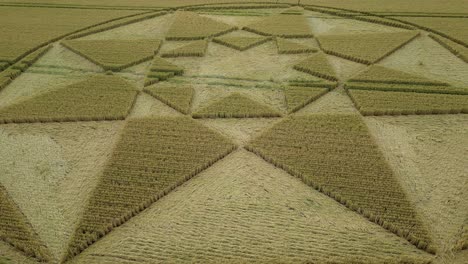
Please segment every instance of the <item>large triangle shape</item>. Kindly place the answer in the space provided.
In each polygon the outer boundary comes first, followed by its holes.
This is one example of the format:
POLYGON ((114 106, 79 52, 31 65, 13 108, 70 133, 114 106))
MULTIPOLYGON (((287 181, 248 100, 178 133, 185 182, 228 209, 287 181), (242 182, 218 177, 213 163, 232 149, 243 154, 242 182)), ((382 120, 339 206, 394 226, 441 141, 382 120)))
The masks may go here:
POLYGON ((322 53, 317 53, 302 61, 295 65, 294 64, 294 69, 325 79, 333 81, 337 81, 336 73, 333 68, 330 64, 328 60, 326 55, 322 53))
POLYGON ((55 121, 79 121, 102 120, 115 120, 124 119, 128 114, 137 94, 137 89, 119 77, 103 75, 97 75, 86 80, 53 90, 16 103, 0 109, 0 123, 48 122, 55 121))
POLYGON ((169 29, 166 35, 166 40, 190 40, 201 39, 220 35, 238 29, 234 26, 232 26, 219 21, 217 21, 207 17, 201 16, 193 12, 185 11, 179 11, 175 13, 174 21, 169 29))
POLYGON ((363 115, 403 115, 426 114, 451 114, 468 113, 468 95, 450 94, 426 93, 412 92, 383 91, 368 89, 349 89, 348 92, 356 107, 363 115))
POLYGON ((317 99, 323 95, 328 92, 328 88, 312 87, 289 86, 284 88, 284 93, 289 113, 295 112, 302 108, 311 102, 317 99))
POLYGON ((402 48, 397 50, 393 54, 378 64, 386 67, 428 78, 442 81, 459 86, 466 86, 467 84, 466 72, 468 71, 468 64, 455 56, 448 50, 432 39, 428 37, 422 36, 409 43, 402 48))
MULTIPOLYGON (((103 168, 124 125, 124 120, 114 122, 75 122, 40 124, 23 124, 19 126, 3 126, 0 132, 0 154, 2 158, 0 162, 0 182, 8 191, 9 195, 15 202, 48 249, 53 258, 55 263, 62 258, 66 251, 68 242, 82 213, 85 204, 98 179, 98 171, 103 168)), ((0 256, 4 253, 0 250, 0 256)))
POLYGON ((183 68, 173 64, 166 60, 161 58, 162 57, 155 56, 153 59, 150 69, 146 76, 146 79, 144 83, 144 86, 148 86, 157 82, 166 80, 174 76, 175 75, 180 75, 184 72, 183 68))
POLYGON ((51 257, 48 249, 44 246, 39 237, 32 228, 32 227, 26 218, 8 194, 6 189, 0 184, 0 239, 11 245, 17 249, 23 252, 27 255, 36 258, 41 261, 49 261, 51 257))
POLYGON ((249 98, 238 93, 234 93, 196 111, 193 115, 194 118, 241 118, 264 117, 278 117, 282 115, 277 111, 264 104, 257 102, 249 98))
POLYGON ((307 186, 297 179, 263 160, 254 154, 240 149, 226 157, 152 206, 144 213, 117 229, 77 257, 76 261, 80 263, 97 262, 105 262, 113 259, 128 258, 136 262, 142 262, 146 259, 159 262, 248 263, 334 263, 340 264, 359 263, 423 263, 431 260, 432 256, 414 247, 403 239, 368 221, 359 215, 347 209, 326 196, 307 186))
POLYGON ((192 42, 191 42, 181 47, 179 47, 169 51, 167 51, 161 54, 162 57, 201 57, 205 55, 207 49, 208 43, 206 40, 197 40, 192 42))
MULTIPOLYGON (((459 198, 468 195, 468 187, 464 183, 466 179, 465 166, 466 160, 462 154, 466 151, 466 122, 468 116, 462 115, 448 116, 444 115, 434 116, 426 117, 414 116, 402 118, 364 118, 366 123, 386 157, 401 185, 407 192, 409 198, 420 213, 429 228, 431 235, 438 250, 438 256, 454 254, 453 248, 461 237, 463 221, 468 225, 468 217, 466 208, 468 208, 468 200, 459 198), (428 138, 437 139, 437 144, 428 144, 419 138, 428 138), (445 173, 449 170, 450 177, 444 178, 444 183, 440 184, 440 175, 445 173), (417 181, 417 188, 409 187, 417 181), (442 162, 433 162, 437 160, 442 162), (446 201, 455 201, 450 203, 446 201)), ((460 263, 462 262, 449 261, 449 263, 460 263)))
POLYGON ((162 42, 156 39, 145 39, 143 40, 67 40, 62 42, 63 45, 78 54, 86 58, 107 70, 118 71, 123 69, 151 59, 159 49, 162 42))
POLYGON ((275 15, 269 16, 262 20, 249 25, 244 27, 243 29, 254 33, 262 35, 297 38, 300 37, 313 37, 309 26, 307 20, 304 16, 300 15, 287 15, 281 14, 279 15, 275 15))
POLYGON ((184 114, 188 114, 190 110, 192 99, 194 94, 194 90, 192 86, 182 85, 174 85, 168 86, 152 86, 145 88, 145 91, 159 100, 170 106, 180 112, 184 114))
POLYGON ((218 43, 237 50, 243 51, 259 45, 264 43, 270 39, 266 37, 255 37, 233 36, 221 36, 223 37, 218 37, 213 39, 214 42, 218 43))
POLYGON ((317 114, 305 116, 294 116, 279 123, 249 144, 247 148, 261 156, 266 160, 300 178, 306 183, 341 203, 394 233, 405 238, 418 247, 429 251, 433 250, 432 243, 426 228, 421 220, 414 207, 407 198, 405 193, 373 139, 366 125, 359 115, 341 115, 317 114))
POLYGON ((290 54, 309 53, 315 52, 319 51, 315 48, 306 45, 281 38, 277 37, 276 40, 278 51, 278 53, 283 54, 290 54))
POLYGON ((349 82, 366 82, 377 83, 410 84, 433 85, 446 85, 445 83, 436 81, 431 79, 416 75, 393 69, 378 65, 373 65, 368 68, 350 79, 349 82))
POLYGON ((160 117, 162 118, 150 118, 132 119, 128 121, 115 148, 114 152, 103 171, 100 180, 91 196, 82 218, 69 247, 69 258, 73 257, 116 227, 120 225, 147 208, 154 202, 231 152, 235 147, 231 142, 219 134, 188 118, 160 117))
POLYGON ((405 32, 385 33, 361 34, 326 35, 324 35, 317 37, 321 47, 326 53, 354 61, 366 64, 371 64, 376 62, 387 56, 419 35, 419 31, 403 31, 405 32))

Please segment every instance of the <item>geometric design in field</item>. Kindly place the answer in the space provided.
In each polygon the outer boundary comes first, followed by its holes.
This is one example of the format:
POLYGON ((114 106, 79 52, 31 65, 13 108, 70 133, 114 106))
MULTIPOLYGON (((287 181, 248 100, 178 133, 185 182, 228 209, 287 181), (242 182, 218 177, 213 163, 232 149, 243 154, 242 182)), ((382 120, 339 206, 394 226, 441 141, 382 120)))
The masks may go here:
POLYGON ((24 57, 18 62, 12 65, 12 69, 15 69, 20 70, 23 72, 28 68, 42 56, 53 46, 49 45, 44 47, 40 48, 24 57))
POLYGON ((268 161, 298 177, 307 184, 324 193, 353 210, 360 213, 373 222, 379 224, 390 231, 403 237, 420 249, 432 250, 430 238, 423 224, 378 147, 374 141, 366 125, 359 115, 351 114, 336 115, 324 114, 303 116, 292 116, 279 123, 248 144, 247 149, 259 155, 268 161))
POLYGON ((386 91, 409 92, 431 93, 452 94, 468 94, 468 88, 458 87, 453 87, 444 82, 434 80, 421 76, 393 69, 378 65, 372 65, 364 71, 350 79, 346 85, 347 89, 375 90, 386 91))
POLYGON ((208 41, 206 40, 196 40, 185 45, 163 53, 162 52, 161 57, 200 57, 204 56, 208 46, 208 41))
POLYGON ((29 256, 37 259, 40 261, 49 261, 51 257, 47 249, 41 241, 38 235, 33 229, 31 225, 15 203, 8 194, 6 189, 1 184, 0 186, 0 239, 11 245, 25 254, 29 256))
POLYGON ((117 120, 124 119, 128 114, 137 94, 137 89, 119 77, 104 75, 96 75, 86 80, 52 90, 22 101, 16 103, 0 109, 0 123, 48 122, 65 121, 117 120))
POLYGON ((84 57, 107 70, 118 71, 151 59, 158 51, 163 41, 155 39, 127 40, 116 40, 68 40, 62 41, 62 44, 74 52, 84 57))
POLYGON ((185 182, 234 150, 235 146, 228 140, 219 134, 188 118, 160 117, 162 118, 153 118, 130 119, 124 129, 112 155, 102 173, 100 180, 91 196, 80 223, 70 244, 68 258, 75 256, 116 227, 122 224, 145 209, 175 188, 185 182))
POLYGON ((384 33, 361 34, 325 35, 317 37, 317 39, 321 47, 326 53, 361 63, 368 64, 374 63, 389 55, 396 50, 420 35, 418 31, 404 31, 406 32, 384 33))
POLYGON ((372 83, 368 82, 347 82, 346 85, 346 89, 364 90, 377 91, 389 91, 402 92, 423 93, 446 94, 468 95, 468 87, 450 86, 443 83, 442 85, 414 84, 389 83, 385 82, 376 82, 372 83))
POLYGON ((240 118, 269 117, 279 117, 282 115, 277 111, 268 106, 253 100, 238 93, 234 93, 217 101, 207 106, 201 108, 196 111, 193 115, 194 118, 240 118))
POLYGON ((413 92, 380 91, 375 90, 348 89, 348 93, 354 103, 356 108, 364 115, 403 115, 426 114, 451 114, 468 113, 468 95, 448 94, 427 93, 413 92))
POLYGON ((456 56, 463 60, 464 62, 468 63, 468 47, 466 47, 449 39, 433 34, 429 34, 429 38, 430 37, 444 47, 454 54, 456 56))
POLYGON ((422 36, 415 39, 403 47, 394 52, 391 56, 387 57, 378 64, 388 68, 390 68, 425 77, 431 79, 446 82, 458 86, 466 86, 468 83, 468 64, 461 59, 456 57, 447 49, 429 37, 422 36))
POLYGON ((449 85, 445 83, 433 80, 420 76, 389 68, 383 66, 377 65, 371 65, 367 69, 355 76, 350 79, 349 82, 361 82, 378 83, 401 84, 410 84, 433 85, 449 85))
POLYGON ((292 113, 297 111, 313 101, 317 99, 328 92, 329 90, 328 88, 318 87, 289 86, 284 88, 284 92, 289 113, 292 113))
POLYGON ((316 48, 312 47, 299 43, 298 43, 278 37, 277 36, 276 41, 279 55, 280 54, 289 54, 310 53, 319 51, 316 48))
POLYGON ((184 114, 188 114, 190 110, 192 100, 194 92, 194 89, 190 86, 179 84, 168 86, 155 86, 145 87, 144 91, 166 104, 178 111, 184 114))
POLYGON ((237 29, 236 27, 214 20, 210 18, 204 17, 192 12, 184 11, 179 11, 175 13, 174 21, 166 34, 166 40, 193 40, 222 35, 223 34, 237 29))
POLYGON ((465 47, 468 47, 468 32, 467 30, 468 22, 466 18, 446 17, 393 17, 393 18, 407 22, 411 23, 412 25, 416 25, 426 30, 434 32, 451 40, 465 47))
POLYGON ((267 37, 255 37, 233 36, 222 36, 213 39, 213 42, 224 45, 231 48, 241 51, 243 51, 264 43, 269 40, 271 39, 267 37))
POLYGON ((328 60, 326 55, 320 52, 311 56, 305 60, 302 61, 295 65, 294 64, 294 69, 303 72, 325 79, 333 81, 337 81, 336 73, 328 60))
POLYGON ((175 75, 180 75, 184 72, 182 68, 171 63, 166 60, 161 58, 162 57, 155 56, 153 59, 152 64, 147 74, 144 86, 148 86, 152 84, 156 83, 159 81, 163 81, 174 76, 175 75))
POLYGON ((5 62, 0 62, 0 91, 4 88, 9 84, 23 72, 27 69, 42 56, 53 46, 49 45, 44 47, 40 48, 24 57, 18 62, 9 67, 9 63, 5 62), (1 67, 6 67, 2 70, 1 67))
POLYGON ((232 153, 150 207, 144 213, 132 219, 126 224, 114 230, 111 235, 105 237, 74 259, 73 263, 123 263, 122 259, 130 259, 136 263, 143 263, 147 260, 157 263, 329 263, 339 264, 360 263, 400 263, 423 264, 434 257, 416 248, 407 241, 368 221, 359 215, 344 207, 252 153, 241 149, 232 153))
MULTIPOLYGON (((0 126, 0 183, 7 189, 10 196, 21 210, 43 242, 50 251, 53 259, 50 263, 57 263, 65 254, 69 241, 91 192, 98 180, 98 173, 104 166, 126 121, 114 121, 110 122, 90 122, 40 123, 0 126)), ((0 256, 4 253, 0 247, 0 256)), ((17 263, 32 263, 18 261, 17 263)))
POLYGON ((271 15, 260 21, 244 27, 243 30, 249 31, 257 34, 269 36, 274 36, 290 38, 304 38, 313 37, 309 26, 307 20, 304 16, 300 15, 271 15))

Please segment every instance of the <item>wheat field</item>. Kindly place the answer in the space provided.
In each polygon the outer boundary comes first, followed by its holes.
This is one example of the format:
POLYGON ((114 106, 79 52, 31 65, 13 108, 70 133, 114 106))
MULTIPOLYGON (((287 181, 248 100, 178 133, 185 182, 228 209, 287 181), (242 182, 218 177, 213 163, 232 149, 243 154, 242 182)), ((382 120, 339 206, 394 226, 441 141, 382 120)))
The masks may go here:
POLYGON ((0 264, 27 264, 242 263, 393 264, 468 264, 468 33, 468 8, 466 1, 338 0, 282 0, 278 1, 244 0, 65 0, 0 0, 0 264))

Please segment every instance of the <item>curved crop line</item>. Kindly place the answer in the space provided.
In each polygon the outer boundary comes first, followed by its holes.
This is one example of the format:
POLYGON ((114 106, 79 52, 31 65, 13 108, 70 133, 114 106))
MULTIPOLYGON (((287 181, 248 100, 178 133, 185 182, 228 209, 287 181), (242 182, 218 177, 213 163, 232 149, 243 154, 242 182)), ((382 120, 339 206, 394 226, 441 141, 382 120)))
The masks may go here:
MULTIPOLYGON (((423 30, 428 31, 440 37, 444 37, 458 44, 468 48, 468 43, 461 41, 446 34, 430 28, 418 25, 417 24, 383 15, 376 14, 371 12, 360 11, 349 9, 340 8, 323 6, 317 5, 310 5, 306 4, 302 6, 306 9, 309 7, 315 11, 323 13, 327 13, 345 17, 352 19, 366 21, 372 23, 409 29, 414 28, 418 28, 423 30), (354 12, 359 16, 360 14, 378 17, 408 25, 407 28, 401 25, 394 24, 389 21, 388 23, 372 19, 371 18, 367 19, 360 17, 359 18, 354 16, 342 14, 339 12, 328 11, 319 9, 317 8, 326 8, 333 9, 341 11, 354 12)), ((454 55, 459 56, 458 52, 454 52, 453 48, 448 48, 447 45, 440 44, 444 47, 453 53, 454 55)), ((461 58, 466 62, 466 57, 461 58)))

